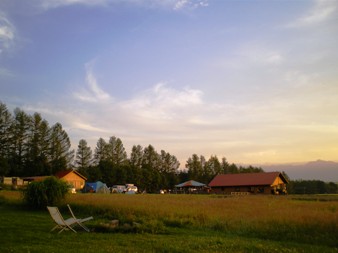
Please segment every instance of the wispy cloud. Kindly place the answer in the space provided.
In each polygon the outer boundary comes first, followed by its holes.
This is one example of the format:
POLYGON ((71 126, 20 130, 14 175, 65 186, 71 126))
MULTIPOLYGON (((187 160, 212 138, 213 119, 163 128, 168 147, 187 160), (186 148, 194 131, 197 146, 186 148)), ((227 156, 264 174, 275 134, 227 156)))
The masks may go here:
POLYGON ((300 27, 304 27, 312 25, 315 25, 324 22, 329 19, 338 14, 338 1, 330 0, 316 0, 314 5, 311 10, 310 10, 304 15, 299 18, 293 22, 287 25, 287 27, 293 27, 295 28, 300 27))
POLYGON ((203 1, 199 1, 185 0, 179 0, 173 3, 174 5, 173 9, 176 10, 180 10, 186 8, 190 8, 207 7, 209 4, 207 0, 203 1))
POLYGON ((14 75, 11 71, 5 68, 1 68, 0 66, 0 76, 3 77, 13 77, 14 75))
POLYGON ((270 50, 261 46, 255 46, 250 45, 249 47, 241 49, 240 56, 245 58, 249 62, 256 64, 273 64, 273 65, 281 63, 283 61, 283 57, 281 53, 276 50, 270 50))
POLYGON ((153 8, 159 7, 164 8, 162 7, 170 8, 174 10, 181 10, 187 8, 192 8, 205 7, 209 5, 207 0, 193 1, 195 0, 38 0, 40 7, 47 10, 48 9, 57 8, 63 6, 77 5, 96 6, 107 6, 115 4, 128 4, 137 6, 141 6, 153 8))
POLYGON ((232 55, 224 57, 222 55, 221 58, 216 60, 216 66, 226 69, 235 69, 237 70, 250 69, 253 67, 257 68, 259 67, 264 68, 271 66, 273 67, 282 65, 285 61, 285 56, 283 51, 277 48, 270 48, 264 44, 267 43, 254 41, 247 43, 247 42, 235 49, 234 49, 232 55))
POLYGON ((112 1, 106 0, 39 0, 39 5, 44 9, 50 9, 59 7, 64 6, 74 5, 78 4, 78 5, 97 6, 103 6, 107 4, 112 1))
MULTIPOLYGON (((49 117, 61 122, 72 138, 74 149, 80 139, 85 138, 93 148, 100 137, 107 139, 113 135, 120 137, 129 151, 134 144, 146 145, 150 143, 157 148, 162 148, 174 154, 178 154, 183 163, 186 158, 193 153, 203 154, 207 156, 209 151, 219 156, 229 156, 233 160, 257 160, 275 156, 275 150, 280 148, 275 144, 281 141, 275 132, 290 136, 298 135, 308 124, 308 119, 313 117, 313 110, 308 110, 308 105, 302 105, 303 100, 296 103, 298 96, 294 93, 295 99, 289 100, 289 96, 275 97, 262 103, 246 101, 245 103, 237 104, 229 101, 215 102, 208 102, 202 90, 187 87, 183 88, 176 88, 168 82, 160 82, 145 90, 135 94, 130 98, 123 99, 113 98, 102 90, 91 68, 87 67, 87 87, 86 92, 82 91, 80 96, 76 96, 81 106, 74 106, 74 99, 63 98, 62 102, 58 101, 54 108, 49 105, 38 106, 29 110, 38 111, 49 117), (294 125, 300 125, 295 130, 294 125)), ((286 78, 291 82, 299 78, 303 82, 309 81, 298 72, 289 74, 286 78)), ((288 141, 289 145, 294 145, 294 142, 288 141)), ((337 94, 334 90, 327 93, 337 94)), ((280 146, 284 145, 282 140, 280 146)), ((316 104, 326 104, 321 102, 316 104)), ((309 134, 313 133, 312 129, 309 134)))
POLYGON ((77 92, 74 93, 74 97, 82 101, 91 102, 102 102, 107 101, 111 99, 111 97, 108 93, 101 89, 101 88, 98 84, 96 78, 92 72, 91 66, 87 65, 86 70, 86 81, 88 88, 86 89, 82 89, 81 91, 77 92))
POLYGON ((305 87, 310 85, 316 83, 316 85, 321 85, 316 82, 313 81, 318 77, 318 74, 316 73, 303 73, 297 70, 289 70, 291 71, 286 71, 284 79, 285 82, 289 84, 293 87, 305 87))
POLYGON ((155 119, 171 119, 175 118, 180 114, 186 109, 203 104, 202 98, 203 92, 199 90, 189 88, 185 88, 181 90, 174 89, 169 87, 166 83, 162 82, 157 84, 150 89, 145 91, 131 99, 121 103, 122 107, 126 109, 144 117, 155 119))
POLYGON ((15 29, 4 13, 0 12, 0 54, 6 50, 7 50, 13 45, 15 37, 15 29))
POLYGON ((187 0, 180 0, 176 2, 174 6, 174 9, 178 10, 181 9, 189 3, 189 1, 187 0))

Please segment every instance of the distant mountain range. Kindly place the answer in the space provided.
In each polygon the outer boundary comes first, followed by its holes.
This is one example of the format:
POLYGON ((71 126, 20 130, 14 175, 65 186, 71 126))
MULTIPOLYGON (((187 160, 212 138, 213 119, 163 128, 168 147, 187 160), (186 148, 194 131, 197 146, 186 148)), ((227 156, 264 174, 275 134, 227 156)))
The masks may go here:
POLYGON ((327 182, 338 182, 338 162, 319 160, 315 161, 304 163, 279 164, 267 165, 268 164, 263 165, 259 165, 263 170, 267 172, 272 171, 278 171, 282 172, 283 171, 287 173, 291 180, 297 180, 301 179, 306 180, 319 180, 327 182))

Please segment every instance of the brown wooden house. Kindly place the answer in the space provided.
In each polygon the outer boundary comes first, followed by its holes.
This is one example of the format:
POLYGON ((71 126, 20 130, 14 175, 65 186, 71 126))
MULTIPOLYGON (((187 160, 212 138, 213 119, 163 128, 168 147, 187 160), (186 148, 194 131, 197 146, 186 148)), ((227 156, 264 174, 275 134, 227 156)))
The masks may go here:
POLYGON ((286 186, 288 182, 283 175, 279 172, 262 172, 260 173, 250 173, 228 174, 220 174, 216 176, 209 184, 209 185, 214 193, 225 194, 287 194, 286 186))
POLYGON ((81 190, 84 186, 87 179, 87 178, 82 175, 78 172, 73 170, 64 170, 66 171, 62 171, 58 172, 55 176, 67 182, 71 185, 77 190, 81 190))

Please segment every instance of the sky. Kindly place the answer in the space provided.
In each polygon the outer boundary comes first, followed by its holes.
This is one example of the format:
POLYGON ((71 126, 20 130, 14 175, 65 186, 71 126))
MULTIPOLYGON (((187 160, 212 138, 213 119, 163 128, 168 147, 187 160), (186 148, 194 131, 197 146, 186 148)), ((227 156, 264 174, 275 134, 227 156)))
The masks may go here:
POLYGON ((93 151, 99 138, 107 140, 113 136, 121 139, 129 156, 133 144, 145 147, 151 144, 159 153, 162 149, 177 157, 183 169, 188 158, 195 154, 209 158, 212 154, 237 164, 265 164, 313 161, 318 159, 338 161, 338 0, 304 0, 292 1, 282 0, 95 0, 0 0, 0 101, 6 104, 11 113, 17 106, 30 115, 37 111, 52 125, 59 122, 67 132, 76 151, 80 139, 85 139, 93 151))

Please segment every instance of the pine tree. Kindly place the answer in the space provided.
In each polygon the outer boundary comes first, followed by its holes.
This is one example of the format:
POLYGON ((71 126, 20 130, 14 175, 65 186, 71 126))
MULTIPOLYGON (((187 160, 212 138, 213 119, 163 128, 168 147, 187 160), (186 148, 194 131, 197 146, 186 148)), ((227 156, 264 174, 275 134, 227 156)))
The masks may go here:
POLYGON ((63 170, 68 169, 71 167, 71 162, 73 158, 74 154, 74 151, 70 149, 71 145, 70 140, 66 132, 62 129, 62 125, 60 123, 56 123, 51 129, 50 138, 50 154, 49 152, 51 167, 51 173, 54 174, 58 172, 63 170))
POLYGON ((82 139, 79 142, 77 152, 76 151, 75 166, 80 170, 85 170, 91 166, 92 164, 92 151, 90 147, 87 144, 86 140, 82 139))
POLYGON ((187 168, 189 177, 190 179, 198 181, 202 179, 203 168, 202 165, 200 158, 197 154, 193 154, 191 158, 188 158, 188 160, 186 163, 185 167, 187 168))
POLYGON ((10 169, 9 162, 10 154, 10 150, 12 139, 12 135, 11 128, 13 120, 11 113, 8 110, 6 105, 1 102, 0 103, 0 177, 4 176, 8 173, 10 169))
POLYGON ((119 166, 124 164, 127 160, 127 154, 124 147, 122 142, 120 138, 115 138, 117 137, 113 136, 111 137, 110 137, 108 145, 108 158, 113 165, 119 167, 119 166))
POLYGON ((24 170, 26 161, 27 161, 27 156, 29 147, 28 142, 29 132, 31 125, 31 117, 23 111, 18 108, 16 108, 14 112, 14 119, 12 127, 12 131, 13 136, 10 149, 11 151, 11 170, 10 174, 14 176, 23 176, 26 174, 24 170))
POLYGON ((99 139, 95 148, 94 157, 94 161, 95 165, 98 165, 101 161, 108 160, 108 152, 107 148, 108 144, 106 142, 103 138, 99 138, 99 139))
POLYGON ((49 129, 48 122, 42 119, 41 115, 39 113, 35 113, 32 118, 31 124, 29 129, 28 142, 29 149, 28 149, 26 165, 25 174, 28 176, 45 175, 49 171, 48 156, 48 148, 49 144, 48 141, 49 133, 49 129))

